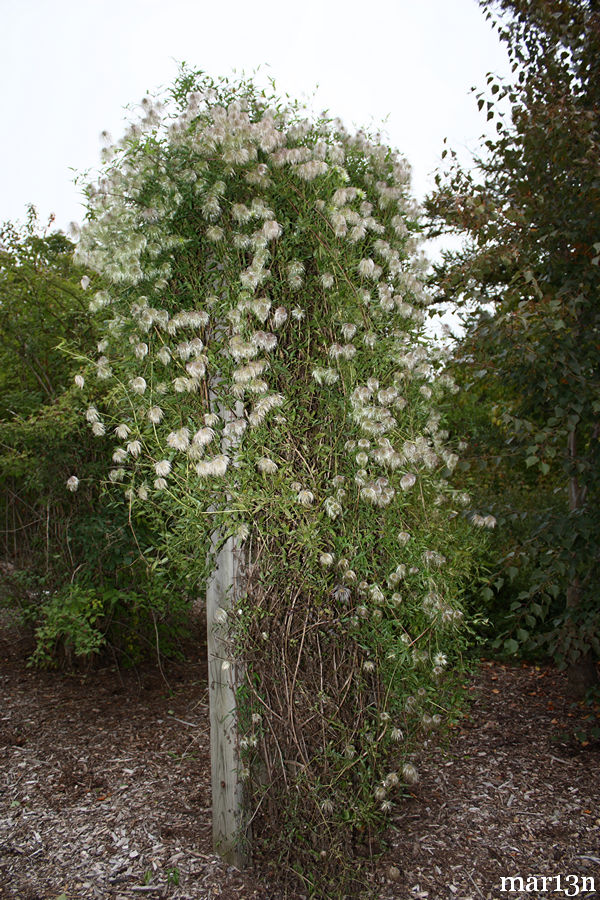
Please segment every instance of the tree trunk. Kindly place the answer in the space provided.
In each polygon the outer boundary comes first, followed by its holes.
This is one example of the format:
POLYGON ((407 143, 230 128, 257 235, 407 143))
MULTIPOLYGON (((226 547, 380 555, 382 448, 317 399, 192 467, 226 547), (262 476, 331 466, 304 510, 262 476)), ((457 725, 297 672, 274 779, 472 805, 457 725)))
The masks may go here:
POLYGON ((587 654, 581 657, 576 661, 569 664, 567 671, 568 680, 567 685, 567 692, 569 697, 574 700, 583 700, 589 690, 599 683, 598 674, 596 661, 594 656, 590 651, 587 654))

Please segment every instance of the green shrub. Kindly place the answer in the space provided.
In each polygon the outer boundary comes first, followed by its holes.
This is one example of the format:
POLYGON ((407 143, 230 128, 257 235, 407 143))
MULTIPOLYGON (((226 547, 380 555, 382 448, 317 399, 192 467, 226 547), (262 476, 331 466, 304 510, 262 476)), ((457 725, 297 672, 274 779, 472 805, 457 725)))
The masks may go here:
MULTIPOLYGON (((24 622, 36 633, 37 647, 32 660, 38 664, 57 665, 98 656, 101 650, 129 663, 159 650, 175 653, 194 586, 185 559, 180 573, 171 558, 168 585, 160 571, 161 547, 165 540, 170 548, 178 526, 157 510, 132 510, 125 497, 106 482, 105 457, 109 444, 90 433, 80 411, 82 354, 94 351, 100 338, 101 312, 90 317, 85 286, 99 283, 98 277, 73 262, 73 245, 63 234, 42 232, 33 207, 23 228, 5 224, 0 231, 0 522, 0 558, 4 561, 2 601, 18 609, 24 622), (89 605, 100 598, 103 615, 89 605)), ((100 392, 101 402, 110 402, 104 390, 100 392)))
POLYGON ((99 621, 105 614, 104 600, 92 589, 87 589, 77 585, 70 585, 57 592, 42 604, 38 614, 42 620, 35 630, 36 648, 31 660, 32 664, 44 666, 58 665, 59 660, 71 665, 74 658, 90 657, 99 652, 104 643, 104 636, 97 626, 99 621))

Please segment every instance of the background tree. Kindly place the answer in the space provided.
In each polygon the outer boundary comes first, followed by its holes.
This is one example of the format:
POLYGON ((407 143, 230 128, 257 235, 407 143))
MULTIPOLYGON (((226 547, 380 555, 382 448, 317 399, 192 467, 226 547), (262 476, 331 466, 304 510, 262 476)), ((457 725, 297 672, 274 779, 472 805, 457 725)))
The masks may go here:
POLYGON ((62 342, 70 342, 72 346, 93 341, 94 325, 88 314, 86 298, 79 282, 85 271, 73 264, 73 243, 61 232, 41 228, 35 208, 30 205, 25 226, 21 227, 5 222, 0 229, 0 416, 4 420, 16 415, 23 416, 35 412, 44 404, 53 402, 67 387, 72 378, 73 362, 58 346, 62 342))
MULTIPOLYGON (((86 452, 80 438, 83 433, 75 408, 68 398, 78 366, 59 346, 96 345, 95 323, 89 317, 86 297, 80 283, 85 271, 73 263, 73 245, 62 233, 41 228, 34 208, 30 206, 25 226, 19 227, 6 222, 0 231, 0 464, 3 512, 3 557, 46 574, 55 569, 57 563, 70 574, 74 568, 64 537, 63 527, 70 517, 66 482, 83 461, 86 452)), ((92 458, 97 456, 97 448, 89 446, 92 458)))
POLYGON ((507 471, 513 471, 517 455, 530 474, 522 476, 521 506, 529 526, 513 532, 513 545, 502 558, 494 590, 502 590, 507 581, 521 579, 520 590, 512 602, 511 617, 519 628, 510 641, 543 643, 569 671, 572 689, 579 692, 596 677, 595 659, 599 652, 599 519, 598 510, 600 381, 598 367, 600 343, 599 277, 600 191, 599 169, 600 18, 597 4, 583 0, 482 0, 481 6, 492 19, 511 56, 514 79, 508 86, 488 76, 488 95, 478 94, 479 105, 496 124, 497 137, 489 139, 473 173, 463 171, 454 158, 427 205, 434 230, 451 230, 467 237, 463 250, 447 254, 434 275, 438 298, 470 311, 466 337, 457 346, 456 365, 476 376, 477 391, 490 408, 490 423, 504 439, 503 461, 512 458, 507 471), (525 559, 528 585, 521 584, 525 559))
MULTIPOLYGON (((169 639, 162 642, 164 648, 177 644, 177 625, 187 604, 172 564, 166 586, 155 553, 167 528, 167 520, 149 510, 132 514, 125 499, 105 485, 105 447, 82 419, 80 406, 81 354, 96 352, 103 315, 89 313, 88 282, 98 285, 98 277, 73 261, 74 244, 62 233, 41 227, 32 206, 24 226, 5 223, 0 230, 0 539, 5 602, 20 604, 20 610, 36 635, 35 662, 52 665, 94 655, 107 644, 129 662, 156 645, 157 632, 166 639, 164 624, 169 621, 169 639)), ((84 377, 97 385, 98 367, 91 367, 84 377)), ((98 393, 104 403, 109 402, 105 389, 98 393)))

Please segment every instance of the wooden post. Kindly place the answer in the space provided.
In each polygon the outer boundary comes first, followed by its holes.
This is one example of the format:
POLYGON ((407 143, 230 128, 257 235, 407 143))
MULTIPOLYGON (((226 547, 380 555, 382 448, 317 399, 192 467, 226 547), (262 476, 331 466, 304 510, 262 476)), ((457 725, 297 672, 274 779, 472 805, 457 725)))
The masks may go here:
MULTIPOLYGON (((213 847, 228 863, 242 869, 246 862, 242 800, 242 785, 239 774, 236 692, 240 682, 239 666, 231 657, 231 648, 228 640, 229 618, 242 589, 242 551, 235 537, 229 537, 215 555, 215 566, 207 588, 208 681, 209 685, 211 752, 213 847)), ((218 545, 219 536, 213 537, 213 553, 218 545)))

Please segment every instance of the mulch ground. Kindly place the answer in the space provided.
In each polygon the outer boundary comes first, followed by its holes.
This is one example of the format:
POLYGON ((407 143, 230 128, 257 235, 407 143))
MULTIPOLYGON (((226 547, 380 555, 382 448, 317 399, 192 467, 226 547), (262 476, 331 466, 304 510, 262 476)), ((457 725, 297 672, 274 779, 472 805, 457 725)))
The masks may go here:
MULTIPOLYGON (((223 864, 211 851, 209 735, 205 660, 201 640, 196 657, 160 672, 151 667, 125 672, 108 668, 88 674, 61 674, 32 671, 26 667, 26 644, 18 631, 6 625, 0 632, 0 899, 37 900, 130 900, 141 897, 198 900, 245 898, 280 900, 282 893, 258 873, 241 873, 223 864)), ((553 669, 483 662, 468 686, 469 703, 444 746, 427 745, 420 766, 421 779, 394 818, 389 850, 374 870, 368 886, 379 900, 497 900, 508 897, 560 897, 556 884, 583 897, 583 878, 593 878, 600 891, 600 746, 584 736, 591 728, 594 709, 564 700, 564 678, 553 669), (501 893, 501 876, 537 876, 549 877, 548 892, 501 893)))

